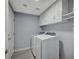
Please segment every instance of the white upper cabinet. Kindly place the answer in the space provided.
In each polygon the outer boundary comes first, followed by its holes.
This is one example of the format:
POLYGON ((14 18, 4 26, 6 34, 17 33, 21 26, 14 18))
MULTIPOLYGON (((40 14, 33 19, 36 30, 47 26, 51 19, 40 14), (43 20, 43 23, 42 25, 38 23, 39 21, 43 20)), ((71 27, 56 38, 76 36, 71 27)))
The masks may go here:
POLYGON ((62 0, 56 0, 56 2, 50 6, 47 10, 40 15, 40 26, 51 24, 59 22, 63 21, 62 20, 62 0))

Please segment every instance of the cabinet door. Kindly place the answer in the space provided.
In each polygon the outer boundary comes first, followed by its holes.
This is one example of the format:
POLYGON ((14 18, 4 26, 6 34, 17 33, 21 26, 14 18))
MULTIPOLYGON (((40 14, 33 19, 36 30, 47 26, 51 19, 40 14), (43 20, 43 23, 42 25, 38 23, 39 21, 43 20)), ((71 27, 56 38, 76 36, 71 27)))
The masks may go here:
MULTIPOLYGON (((9 17, 8 12, 8 0, 5 0, 5 7, 6 5, 5 12, 5 51, 9 49, 8 46, 8 26, 9 20, 8 15, 9 17)), ((9 59, 8 56, 9 56, 8 51, 5 56, 5 59, 9 59)))
POLYGON ((52 3, 52 6, 45 11, 45 12, 40 15, 40 25, 43 26, 41 25, 46 25, 55 23, 63 21, 62 20, 62 0, 60 0, 56 1, 53 5, 52 3))
POLYGON ((9 17, 8 30, 8 37, 9 49, 9 59, 11 59, 11 57, 14 51, 14 15, 10 7, 9 8, 9 17))
POLYGON ((11 59, 11 57, 14 51, 14 34, 13 36, 14 30, 14 15, 10 7, 9 8, 8 0, 6 0, 6 13, 5 26, 5 51, 7 48, 8 51, 5 57, 7 58, 5 59, 11 59))

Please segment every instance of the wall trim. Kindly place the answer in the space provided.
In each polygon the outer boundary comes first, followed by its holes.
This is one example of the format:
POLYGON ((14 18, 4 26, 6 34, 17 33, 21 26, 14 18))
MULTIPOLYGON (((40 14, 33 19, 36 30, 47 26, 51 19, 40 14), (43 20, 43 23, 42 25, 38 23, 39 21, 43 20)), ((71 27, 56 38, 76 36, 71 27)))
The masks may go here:
POLYGON ((27 48, 15 49, 14 52, 20 52, 18 51, 28 50, 32 48, 28 47, 27 48))

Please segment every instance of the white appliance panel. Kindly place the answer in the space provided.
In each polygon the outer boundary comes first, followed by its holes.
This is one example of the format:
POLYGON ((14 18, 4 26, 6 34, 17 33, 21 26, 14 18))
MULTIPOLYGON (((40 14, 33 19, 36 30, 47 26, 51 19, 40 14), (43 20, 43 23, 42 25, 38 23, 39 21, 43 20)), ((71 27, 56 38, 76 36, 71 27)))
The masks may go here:
POLYGON ((51 36, 43 34, 43 35, 34 36, 32 40, 32 51, 34 55, 36 58, 37 59, 59 59, 59 41, 56 36, 51 36), (42 36, 43 36, 43 37, 42 38, 42 36), (46 37, 47 36, 49 37, 46 37), (41 37, 41 38, 40 39, 40 37, 41 37))

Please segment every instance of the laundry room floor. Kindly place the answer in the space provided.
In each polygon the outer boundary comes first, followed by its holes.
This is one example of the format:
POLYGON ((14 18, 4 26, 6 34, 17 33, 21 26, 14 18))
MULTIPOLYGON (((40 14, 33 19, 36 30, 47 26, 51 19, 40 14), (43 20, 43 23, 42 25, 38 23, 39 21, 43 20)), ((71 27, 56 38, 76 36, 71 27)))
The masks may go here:
POLYGON ((15 52, 12 57, 11 59, 34 59, 33 54, 32 56, 31 50, 24 50, 26 51, 15 52))

